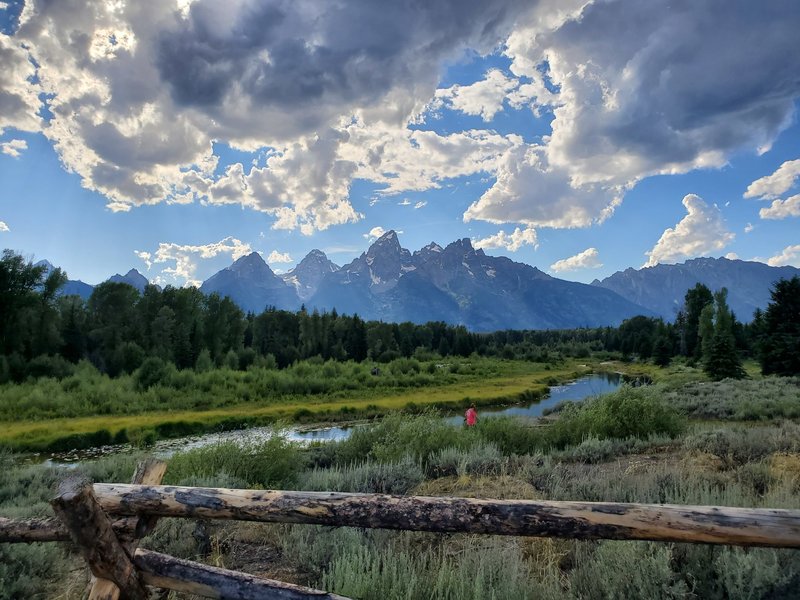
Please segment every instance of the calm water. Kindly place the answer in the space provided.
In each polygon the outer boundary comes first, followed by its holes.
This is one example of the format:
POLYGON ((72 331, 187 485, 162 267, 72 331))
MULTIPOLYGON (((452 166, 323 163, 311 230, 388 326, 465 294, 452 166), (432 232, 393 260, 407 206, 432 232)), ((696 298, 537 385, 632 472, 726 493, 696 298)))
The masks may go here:
MULTIPOLYGON (((620 375, 604 373, 586 376, 564 385, 552 387, 549 394, 541 400, 527 404, 518 404, 506 407, 480 408, 479 417, 510 416, 536 417, 541 416, 544 411, 566 401, 580 402, 588 398, 611 392, 620 387, 622 380, 620 375)), ((187 450, 225 441, 233 441, 243 444, 257 443, 274 435, 274 429, 267 427, 262 427, 158 441, 152 449, 152 454, 165 459, 180 450, 187 450)), ((288 429, 283 432, 288 439, 304 443, 334 441, 349 438, 354 428, 364 425, 355 424, 350 426, 336 426, 313 429, 288 429)), ((129 446, 109 446, 87 450, 54 455, 45 460, 45 464, 57 464, 67 466, 76 466, 84 461, 114 454, 128 453, 135 450, 129 446)), ((447 422, 459 425, 463 422, 463 415, 444 417, 447 422)))
MULTIPOLYGON (((480 417, 509 416, 537 417, 542 416, 544 411, 552 408, 563 402, 570 401, 580 402, 588 398, 597 396, 614 391, 622 385, 622 379, 620 375, 615 373, 601 373, 583 377, 564 385, 551 387, 548 395, 542 399, 525 405, 521 404, 505 407, 482 408, 478 411, 480 417)), ((461 424, 463 420, 463 415, 447 418, 450 423, 461 424)))

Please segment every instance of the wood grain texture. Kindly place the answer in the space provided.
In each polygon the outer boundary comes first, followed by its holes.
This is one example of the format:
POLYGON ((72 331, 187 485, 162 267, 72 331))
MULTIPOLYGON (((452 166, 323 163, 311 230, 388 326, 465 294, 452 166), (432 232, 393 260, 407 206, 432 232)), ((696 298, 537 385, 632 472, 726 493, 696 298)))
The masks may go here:
MULTIPOLYGON (((62 522, 55 517, 20 519, 12 519, 0 517, 0 543, 64 542, 72 541, 69 532, 62 522)), ((120 540, 132 539, 135 533, 135 524, 139 520, 135 518, 125 517, 116 520, 111 524, 117 536, 120 540)))
POLYGON ((12 519, 0 517, 0 543, 26 543, 37 542, 70 541, 69 530, 55 517, 21 519, 12 519))
MULTIPOLYGON (((160 484, 166 470, 167 462, 150 458, 139 462, 132 478, 132 484, 155 485, 160 484)), ((128 529, 132 530, 133 534, 128 540, 123 542, 123 546, 130 557, 138 546, 138 539, 150 532, 154 528, 158 517, 148 516, 141 517, 131 517, 126 524, 128 529)), ((120 600, 120 588, 111 580, 93 577, 88 600, 120 600)))
POLYGON ((252 600, 263 599, 286 600, 346 600, 344 597, 313 589, 277 581, 181 559, 155 552, 140 549, 135 552, 134 562, 145 582, 150 585, 181 592, 212 598, 224 598, 230 600, 252 600))
POLYGON ((120 597, 126 600, 147 600, 148 592, 138 577, 133 563, 114 533, 111 522, 98 503, 94 495, 91 483, 87 480, 77 477, 64 479, 59 486, 59 493, 51 502, 53 509, 69 531, 71 537, 96 577, 113 581, 121 592, 120 597))
POLYGON ((774 547, 800 548, 800 510, 554 501, 496 500, 442 497, 400 496, 322 492, 266 491, 168 486, 145 486, 97 483, 94 487, 99 502, 108 513, 123 515, 151 514, 156 516, 295 523, 440 532, 464 532, 484 534, 593 539, 640 540, 774 547))

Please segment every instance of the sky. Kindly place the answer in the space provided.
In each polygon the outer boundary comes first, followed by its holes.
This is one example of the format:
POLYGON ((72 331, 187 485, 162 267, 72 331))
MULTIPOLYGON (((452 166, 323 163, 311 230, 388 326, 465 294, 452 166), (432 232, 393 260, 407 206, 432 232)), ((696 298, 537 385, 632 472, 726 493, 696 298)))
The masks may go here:
POLYGON ((379 2, 372 0, 137 0, 0 0, 0 246, 63 267, 71 278, 94 284, 134 267, 160 285, 195 285, 243 255, 258 251, 276 272, 288 271, 312 249, 321 249, 340 266, 356 257, 380 234, 393 228, 407 249, 469 237, 477 248, 536 266, 555 276, 584 283, 623 270, 715 255, 800 267, 800 4, 794 0, 593 0, 454 0, 379 2))

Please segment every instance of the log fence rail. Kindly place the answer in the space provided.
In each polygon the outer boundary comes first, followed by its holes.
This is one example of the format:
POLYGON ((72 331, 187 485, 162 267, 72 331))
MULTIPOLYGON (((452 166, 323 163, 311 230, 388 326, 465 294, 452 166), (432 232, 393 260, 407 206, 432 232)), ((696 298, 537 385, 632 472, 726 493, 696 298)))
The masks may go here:
POLYGON ((0 543, 75 542, 92 574, 89 600, 139 600, 149 598, 148 585, 206 597, 244 600, 271 598, 286 600, 343 598, 334 594, 197 563, 138 548, 138 540, 151 531, 160 517, 218 519, 395 529, 417 531, 588 539, 641 540, 790 548, 800 549, 800 510, 555 501, 504 500, 364 494, 159 486, 167 466, 164 462, 151 459, 140 463, 130 484, 91 483, 75 476, 64 480, 51 504, 57 517, 19 520, 0 517, 0 543))

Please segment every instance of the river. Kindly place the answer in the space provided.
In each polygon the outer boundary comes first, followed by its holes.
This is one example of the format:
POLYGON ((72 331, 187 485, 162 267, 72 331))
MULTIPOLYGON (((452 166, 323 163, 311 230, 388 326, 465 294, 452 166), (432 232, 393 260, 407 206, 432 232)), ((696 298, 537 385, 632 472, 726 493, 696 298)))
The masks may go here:
MULTIPOLYGON (((551 387, 549 394, 540 400, 525 404, 479 409, 480 418, 504 416, 539 417, 545 411, 567 401, 580 402, 588 398, 615 391, 622 383, 621 375, 614 373, 601 373, 585 376, 564 385, 551 387)), ((158 441, 150 451, 155 457, 166 458, 177 452, 225 441, 233 441, 243 444, 256 443, 275 434, 272 427, 255 427, 253 428, 158 441)), ((73 467, 85 461, 115 454, 134 452, 134 448, 128 445, 101 447, 85 450, 29 458, 28 462, 42 462, 46 464, 73 467)), ((347 439, 356 427, 363 427, 364 423, 311 429, 291 428, 282 432, 288 439, 304 443, 334 441, 347 439)), ((443 417, 447 422, 458 425, 463 422, 463 415, 443 417)))

